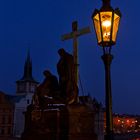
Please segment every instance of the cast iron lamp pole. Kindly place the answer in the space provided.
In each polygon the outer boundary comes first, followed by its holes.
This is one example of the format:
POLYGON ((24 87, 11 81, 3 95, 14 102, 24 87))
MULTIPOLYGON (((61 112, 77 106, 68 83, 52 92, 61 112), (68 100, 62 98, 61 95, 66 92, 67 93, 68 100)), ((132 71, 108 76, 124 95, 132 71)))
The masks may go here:
POLYGON ((106 89, 105 93, 105 97, 106 111, 106 133, 105 140, 113 140, 113 124, 112 109, 112 101, 111 86, 111 79, 110 68, 113 57, 114 56, 109 53, 104 52, 103 56, 102 54, 102 59, 104 63, 105 69, 105 89, 106 89))
POLYGON ((121 14, 118 8, 117 9, 113 9, 110 5, 110 0, 101 0, 103 1, 103 5, 100 10, 95 9, 95 10, 92 16, 94 26, 97 38, 98 44, 100 46, 103 48, 103 54, 102 59, 104 63, 105 69, 105 89, 106 87, 105 96, 106 114, 106 131, 105 140, 113 140, 113 126, 112 107, 112 103, 111 84, 111 79, 110 68, 113 57, 112 53, 111 55, 111 50, 112 46, 116 44, 116 38, 120 20, 121 16, 121 14))

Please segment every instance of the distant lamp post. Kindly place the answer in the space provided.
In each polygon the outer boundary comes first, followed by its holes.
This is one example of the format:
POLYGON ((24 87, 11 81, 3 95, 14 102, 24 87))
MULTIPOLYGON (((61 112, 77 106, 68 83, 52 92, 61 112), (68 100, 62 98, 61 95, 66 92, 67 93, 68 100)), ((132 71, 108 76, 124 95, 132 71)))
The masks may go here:
POLYGON ((111 82, 110 69, 110 65, 112 61, 113 57, 113 55, 111 55, 111 50, 112 46, 116 44, 116 38, 118 30, 121 14, 118 8, 114 10, 110 5, 110 0, 101 0, 103 1, 103 5, 100 10, 95 9, 95 10, 92 16, 94 26, 97 38, 98 44, 100 46, 103 48, 103 54, 102 58, 105 66, 105 77, 106 93, 106 97, 105 101, 106 105, 106 132, 105 139, 108 140, 113 140, 113 127, 112 108, 112 103, 111 86, 111 82))

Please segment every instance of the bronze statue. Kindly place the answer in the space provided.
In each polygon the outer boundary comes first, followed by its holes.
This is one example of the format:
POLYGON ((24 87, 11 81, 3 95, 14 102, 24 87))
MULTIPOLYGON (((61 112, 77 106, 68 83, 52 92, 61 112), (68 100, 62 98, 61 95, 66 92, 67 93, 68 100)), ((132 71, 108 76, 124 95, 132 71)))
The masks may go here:
POLYGON ((33 98, 33 102, 34 100, 35 104, 41 106, 39 107, 44 107, 42 106, 47 105, 46 101, 48 100, 52 100, 58 97, 59 95, 58 96, 59 90, 59 86, 58 82, 57 77, 52 74, 49 70, 45 70, 43 73, 45 77, 44 81, 37 87, 35 94, 33 98))
POLYGON ((60 59, 58 63, 57 64, 57 70, 59 77, 59 82, 61 93, 61 98, 62 96, 65 100, 66 98, 66 102, 70 103, 74 102, 75 99, 74 99, 77 92, 78 92, 78 88, 75 80, 75 71, 74 67, 75 68, 73 56, 67 52, 62 48, 58 50, 58 54, 60 55, 60 59))
POLYGON ((58 63, 57 64, 57 70, 59 77, 59 84, 57 78, 57 77, 52 74, 49 70, 44 71, 43 73, 45 77, 44 81, 36 88, 36 91, 33 97, 33 104, 41 108, 46 108, 48 104, 60 103, 64 103, 69 104, 77 102, 78 91, 78 87, 75 78, 75 66, 73 56, 67 52, 63 49, 59 49, 58 52, 60 56, 60 59, 58 63))

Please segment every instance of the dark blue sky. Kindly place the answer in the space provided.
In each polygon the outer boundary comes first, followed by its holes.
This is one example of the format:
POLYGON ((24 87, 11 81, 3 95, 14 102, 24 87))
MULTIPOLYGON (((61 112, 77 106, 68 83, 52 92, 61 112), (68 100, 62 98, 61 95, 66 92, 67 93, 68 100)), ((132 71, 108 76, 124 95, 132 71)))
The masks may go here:
MULTIPOLYGON (((104 103, 104 68, 103 63, 100 57, 102 54, 102 50, 99 46, 98 48, 95 34, 92 23, 91 16, 95 8, 100 8, 102 4, 101 0, 51 0, 1 0, 0 3, 0 67, 0 90, 10 94, 14 94, 16 89, 15 81, 22 77, 24 64, 27 54, 28 46, 30 49, 33 65, 33 75, 35 79, 41 82, 43 79, 42 71, 46 69, 50 69, 56 75, 56 67, 59 57, 57 53, 57 50, 62 47, 71 53, 72 51, 72 40, 64 42, 61 41, 61 35, 71 31, 71 25, 72 21, 77 20, 80 28, 87 26, 90 26, 92 33, 88 35, 82 36, 79 39, 79 51, 80 75, 85 93, 89 93, 100 101, 104 103)), ((112 63, 112 83, 113 105, 113 111, 119 113, 140 114, 140 64, 140 52, 139 37, 140 29, 139 9, 140 1, 131 2, 133 1, 112 0, 112 7, 119 7, 122 13, 122 17, 117 39, 117 43, 112 50, 112 54, 114 55, 114 59, 112 63)))

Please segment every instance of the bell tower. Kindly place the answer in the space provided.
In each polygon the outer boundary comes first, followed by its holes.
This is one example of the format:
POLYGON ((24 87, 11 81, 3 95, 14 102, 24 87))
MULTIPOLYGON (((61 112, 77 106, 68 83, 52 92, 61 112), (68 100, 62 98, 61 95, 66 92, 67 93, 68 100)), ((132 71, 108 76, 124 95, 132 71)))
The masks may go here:
POLYGON ((19 80, 16 81, 16 94, 19 95, 24 95, 30 93, 34 93, 35 89, 36 89, 38 82, 34 80, 34 79, 32 75, 32 62, 30 56, 30 52, 28 51, 26 60, 24 66, 24 72, 23 77, 19 80))

